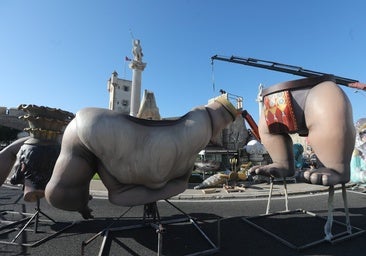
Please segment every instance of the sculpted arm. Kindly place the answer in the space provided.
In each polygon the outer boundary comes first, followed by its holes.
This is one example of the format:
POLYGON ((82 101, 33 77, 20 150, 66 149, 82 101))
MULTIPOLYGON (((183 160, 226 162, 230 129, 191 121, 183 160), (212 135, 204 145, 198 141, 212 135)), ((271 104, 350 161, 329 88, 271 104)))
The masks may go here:
POLYGON ((75 118, 66 128, 63 138, 60 155, 55 165, 53 174, 46 188, 46 199, 52 205, 63 210, 78 211, 84 213, 88 211, 89 183, 95 172, 97 171, 109 193, 109 198, 111 202, 118 205, 129 206, 148 203, 173 196, 185 190, 192 170, 196 156, 207 144, 212 136, 219 132, 235 119, 237 112, 230 102, 223 99, 192 111, 180 119, 171 121, 153 122, 137 119, 105 109, 87 108, 78 112, 75 118))
POLYGON ((108 196, 111 203, 122 206, 135 206, 157 201, 163 198, 168 198, 172 196, 172 195, 176 195, 184 191, 187 187, 189 176, 188 174, 178 178, 169 181, 162 187, 158 189, 152 189, 147 187, 143 185, 129 184, 122 184, 106 172, 101 170, 100 175, 105 185, 108 189, 108 196))
POLYGON ((78 136, 77 129, 77 122, 75 118, 67 127, 64 134, 61 147, 61 151, 54 168, 52 176, 45 189, 45 195, 46 199, 51 205, 64 210, 77 211, 82 212, 83 216, 89 210, 87 206, 89 199, 89 185, 96 169, 94 157, 82 144, 78 136))

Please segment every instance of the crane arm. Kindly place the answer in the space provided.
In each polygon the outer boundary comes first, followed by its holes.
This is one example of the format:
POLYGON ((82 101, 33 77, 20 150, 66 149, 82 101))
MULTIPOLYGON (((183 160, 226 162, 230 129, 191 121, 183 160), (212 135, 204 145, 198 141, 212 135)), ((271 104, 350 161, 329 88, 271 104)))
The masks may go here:
MULTIPOLYGON (((326 75, 326 73, 304 69, 301 67, 295 66, 269 61, 252 58, 245 58, 234 56, 228 57, 217 55, 211 56, 211 61, 217 60, 251 66, 276 71, 292 74, 305 77, 310 77, 326 75)), ((366 90, 366 84, 362 84, 357 80, 336 76, 334 76, 337 84, 343 85, 357 89, 366 90)))

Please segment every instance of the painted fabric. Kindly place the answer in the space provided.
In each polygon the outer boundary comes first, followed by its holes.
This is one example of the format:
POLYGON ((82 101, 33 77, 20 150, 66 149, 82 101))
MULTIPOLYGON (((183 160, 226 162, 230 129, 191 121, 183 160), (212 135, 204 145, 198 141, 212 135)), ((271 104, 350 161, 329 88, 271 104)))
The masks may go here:
POLYGON ((61 146, 58 144, 42 145, 28 144, 24 143, 21 147, 17 154, 17 158, 14 164, 13 169, 13 175, 10 180, 11 184, 15 185, 18 184, 26 184, 34 189, 40 190, 44 190, 47 184, 51 177, 55 163, 59 155, 61 146))
POLYGON ((356 130, 356 137, 355 148, 352 156, 350 165, 351 169, 351 175, 350 179, 352 182, 359 183, 366 183, 366 118, 362 118, 357 121, 355 126, 356 130))
POLYGON ((290 92, 286 90, 267 95, 263 98, 264 108, 264 112, 266 120, 270 133, 276 133, 274 134, 283 133, 293 133, 298 131, 298 127, 296 117, 295 115, 290 92))

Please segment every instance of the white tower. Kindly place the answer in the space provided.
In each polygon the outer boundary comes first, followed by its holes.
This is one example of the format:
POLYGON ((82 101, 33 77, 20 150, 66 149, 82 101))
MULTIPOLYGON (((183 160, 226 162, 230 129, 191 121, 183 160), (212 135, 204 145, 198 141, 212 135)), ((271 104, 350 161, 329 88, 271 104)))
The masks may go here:
POLYGON ((118 73, 114 70, 111 77, 108 81, 107 85, 107 89, 109 92, 109 109, 112 110, 127 114, 129 114, 130 110, 131 98, 131 92, 132 82, 128 80, 118 78, 118 73))
POLYGON ((130 115, 135 117, 138 113, 140 107, 141 97, 141 84, 142 72, 146 66, 146 63, 143 63, 142 60, 143 55, 141 46, 140 45, 140 40, 134 39, 133 42, 133 50, 132 50, 134 57, 129 66, 133 71, 132 83, 131 94, 131 100, 130 115))

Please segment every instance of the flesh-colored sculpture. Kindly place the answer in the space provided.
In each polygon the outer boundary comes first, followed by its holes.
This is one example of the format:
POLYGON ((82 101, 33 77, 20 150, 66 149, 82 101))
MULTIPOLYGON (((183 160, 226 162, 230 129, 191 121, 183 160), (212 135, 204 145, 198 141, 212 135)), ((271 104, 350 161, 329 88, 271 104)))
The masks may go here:
POLYGON ((65 210, 81 212, 84 218, 91 217, 88 206, 89 194, 89 183, 96 172, 108 190, 109 200, 114 204, 122 206, 131 206, 145 204, 168 198, 182 192, 186 189, 190 175, 192 171, 197 154, 208 144, 211 139, 236 118, 237 111, 224 95, 218 98, 213 102, 205 106, 198 107, 189 112, 178 120, 150 120, 140 119, 105 109, 87 108, 79 111, 64 131, 60 155, 55 165, 52 176, 46 187, 45 194, 47 201, 55 207, 65 210))
POLYGON ((353 124, 352 108, 349 100, 343 91, 337 86, 333 76, 325 76, 302 79, 287 82, 269 87, 262 92, 264 107, 259 123, 259 129, 261 140, 274 162, 265 166, 255 166, 250 170, 252 174, 258 174, 275 177, 288 177, 294 175, 295 166, 292 143, 289 133, 296 133, 307 136, 310 144, 321 163, 318 168, 305 171, 304 178, 309 183, 329 186, 348 182, 350 178, 350 164, 355 138, 355 130, 353 124))

